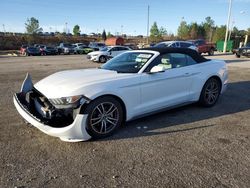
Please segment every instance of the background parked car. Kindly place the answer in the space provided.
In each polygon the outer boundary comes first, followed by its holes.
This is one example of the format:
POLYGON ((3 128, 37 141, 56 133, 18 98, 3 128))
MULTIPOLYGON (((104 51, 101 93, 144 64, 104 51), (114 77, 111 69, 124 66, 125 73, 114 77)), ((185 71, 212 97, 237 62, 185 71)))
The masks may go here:
POLYGON ((91 52, 92 53, 88 53, 87 58, 93 61, 102 62, 100 63, 105 63, 108 59, 116 56, 126 51, 131 50, 129 47, 123 46, 109 46, 107 47, 100 49, 102 50, 91 52))
POLYGON ((236 57, 240 58, 241 56, 245 56, 250 57, 250 43, 247 43, 246 45, 240 48, 233 50, 233 53, 235 53, 236 57))
POLYGON ((26 55, 26 50, 28 46, 26 45, 22 45, 20 48, 20 54, 22 55, 26 55))
POLYGON ((161 42, 154 45, 153 47, 160 48, 168 47, 179 48, 188 48, 198 51, 198 49, 192 42, 182 41, 164 41, 166 42, 161 42))
POLYGON ((203 39, 200 39, 196 40, 191 40, 189 41, 194 43, 194 45, 196 45, 198 49, 198 53, 202 54, 203 53, 208 53, 208 55, 214 55, 214 51, 216 51, 216 48, 214 43, 208 43, 204 40, 203 39))
POLYGON ((50 46, 45 46, 43 52, 44 54, 42 55, 57 55, 58 53, 58 52, 57 48, 50 46))
POLYGON ((33 55, 31 56, 41 55, 40 49, 35 47, 28 47, 26 50, 26 56, 30 56, 33 55))
POLYGON ((67 43, 59 43, 61 44, 57 47, 58 53, 59 54, 74 54, 75 51, 73 46, 71 44, 67 43))
POLYGON ((94 51, 94 49, 88 47, 88 46, 83 45, 78 47, 77 46, 76 53, 79 54, 87 54, 94 51))
POLYGON ((89 47, 93 49, 95 50, 93 51, 97 51, 107 46, 103 43, 97 42, 90 42, 88 47, 89 47))

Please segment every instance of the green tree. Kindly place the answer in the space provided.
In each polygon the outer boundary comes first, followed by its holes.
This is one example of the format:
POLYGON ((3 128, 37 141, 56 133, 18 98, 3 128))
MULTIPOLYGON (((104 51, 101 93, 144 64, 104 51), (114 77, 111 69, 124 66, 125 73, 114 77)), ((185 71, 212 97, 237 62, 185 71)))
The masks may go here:
POLYGON ((43 30, 43 29, 39 27, 39 22, 36 18, 32 17, 30 18, 28 18, 25 24, 26 32, 29 34, 37 34, 38 32, 42 32, 43 30))
POLYGON ((156 22, 154 22, 150 30, 150 36, 158 36, 159 34, 159 30, 156 22))
POLYGON ((205 32, 204 28, 200 23, 198 26, 198 31, 197 36, 198 34, 197 38, 205 38, 205 32))
POLYGON ((247 35, 250 35, 250 26, 247 30, 247 35))
POLYGON ((222 25, 218 27, 216 27, 215 32, 213 36, 213 42, 216 42, 220 40, 224 40, 225 38, 226 29, 226 25, 222 25))
POLYGON ((105 41, 107 38, 106 32, 107 31, 103 30, 102 35, 102 39, 105 41))
POLYGON ((167 35, 168 34, 166 28, 162 27, 160 27, 159 31, 159 35, 162 36, 167 35))
POLYGON ((198 37, 198 25, 195 21, 194 23, 191 23, 189 27, 190 28, 189 35, 190 33, 190 38, 193 39, 197 39, 198 37))
POLYGON ((215 24, 214 25, 214 20, 209 16, 205 18, 205 22, 202 23, 203 29, 204 27, 205 34, 204 38, 209 41, 213 40, 212 39, 213 32, 215 24))
POLYGON ((161 35, 160 30, 159 30, 156 22, 155 21, 151 27, 150 32, 150 38, 151 42, 157 42, 161 40, 161 35))
POLYGON ((180 25, 179 25, 178 29, 177 33, 178 31, 178 37, 180 37, 182 39, 188 39, 189 37, 189 28, 186 22, 187 21, 181 21, 180 25))
POLYGON ((73 33, 75 36, 79 36, 81 31, 80 30, 80 26, 79 25, 75 25, 73 29, 73 33))

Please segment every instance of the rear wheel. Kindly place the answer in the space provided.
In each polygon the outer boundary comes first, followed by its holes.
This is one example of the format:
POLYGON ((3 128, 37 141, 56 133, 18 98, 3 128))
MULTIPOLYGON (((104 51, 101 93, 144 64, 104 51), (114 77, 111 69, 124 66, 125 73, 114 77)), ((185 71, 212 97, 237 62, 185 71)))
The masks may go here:
POLYGON ((102 97, 95 100, 90 103, 87 107, 84 113, 87 113, 88 115, 86 128, 88 133, 94 138, 103 138, 112 135, 122 123, 123 119, 123 112, 121 104, 115 99, 113 97, 105 96, 107 97, 102 97))
POLYGON ((217 101, 219 97, 221 89, 221 85, 219 80, 215 78, 210 78, 205 84, 203 87, 200 97, 199 102, 202 106, 209 107, 214 106, 217 101))
POLYGON ((214 49, 210 49, 210 52, 209 50, 208 55, 214 55, 214 49))
POLYGON ((100 56, 99 61, 101 63, 105 63, 107 60, 108 59, 104 56, 100 56))

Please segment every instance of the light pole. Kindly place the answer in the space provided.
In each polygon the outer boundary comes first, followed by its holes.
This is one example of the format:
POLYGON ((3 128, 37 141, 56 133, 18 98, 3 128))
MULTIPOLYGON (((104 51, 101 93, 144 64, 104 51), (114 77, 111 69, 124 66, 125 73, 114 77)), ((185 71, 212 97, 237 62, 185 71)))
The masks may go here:
POLYGON ((225 38, 223 52, 224 54, 226 52, 227 44, 228 35, 229 27, 231 16, 232 1, 233 0, 229 0, 229 8, 228 15, 227 24, 225 38))
POLYGON ((67 24, 68 24, 66 21, 65 26, 65 33, 68 34, 67 24))
POLYGON ((121 37, 123 34, 123 25, 121 25, 121 37))
POLYGON ((235 21, 232 21, 231 28, 229 32, 228 42, 229 40, 230 42, 231 35, 233 28, 233 27, 235 23, 235 21))
POLYGON ((147 18, 147 45, 149 42, 149 14, 150 8, 148 4, 147 18))

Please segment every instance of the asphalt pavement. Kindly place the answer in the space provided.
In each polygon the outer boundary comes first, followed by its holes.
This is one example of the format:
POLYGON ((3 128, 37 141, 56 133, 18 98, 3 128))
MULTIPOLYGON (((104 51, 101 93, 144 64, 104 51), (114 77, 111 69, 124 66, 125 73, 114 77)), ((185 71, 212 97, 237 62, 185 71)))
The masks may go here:
POLYGON ((250 182, 250 58, 236 58, 232 55, 218 55, 205 57, 223 59, 227 61, 229 69, 229 81, 228 89, 225 94, 221 96, 216 106, 209 108, 203 108, 195 104, 164 112, 126 123, 115 135, 102 140, 74 143, 68 143, 47 135, 35 128, 25 123, 14 107, 12 99, 13 93, 19 91, 26 73, 29 72, 35 82, 53 73, 62 70, 96 67, 101 65, 88 61, 84 55, 71 55, 28 57, 0 57, 0 181, 0 187, 140 187, 198 187, 207 188, 216 187, 249 188, 250 182))

